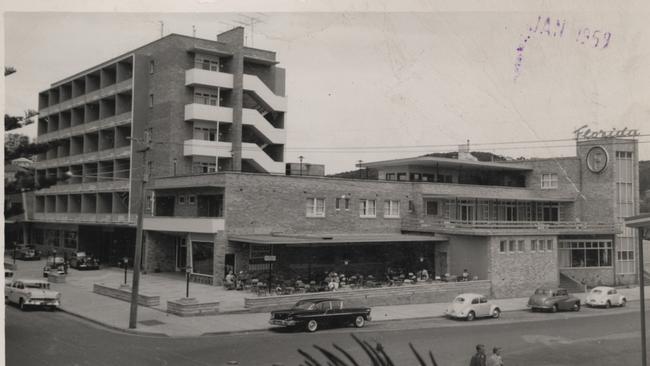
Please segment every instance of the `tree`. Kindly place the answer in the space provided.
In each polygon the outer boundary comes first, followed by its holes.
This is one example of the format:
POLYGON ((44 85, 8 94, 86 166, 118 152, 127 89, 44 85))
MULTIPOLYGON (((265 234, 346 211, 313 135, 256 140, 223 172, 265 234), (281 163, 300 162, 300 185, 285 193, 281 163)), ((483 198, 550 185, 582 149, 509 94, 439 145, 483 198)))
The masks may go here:
POLYGON ((34 117, 38 115, 38 112, 34 110, 26 110, 24 116, 12 116, 5 113, 5 131, 8 131, 24 127, 30 124, 34 123, 34 117))

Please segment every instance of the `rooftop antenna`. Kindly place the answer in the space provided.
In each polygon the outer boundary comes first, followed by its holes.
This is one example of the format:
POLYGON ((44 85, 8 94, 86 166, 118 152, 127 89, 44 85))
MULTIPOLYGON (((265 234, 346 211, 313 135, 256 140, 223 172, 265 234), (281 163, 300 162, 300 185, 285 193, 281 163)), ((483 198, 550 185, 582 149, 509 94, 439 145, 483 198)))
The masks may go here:
POLYGON ((163 21, 159 21, 161 27, 160 28, 160 37, 161 39, 164 35, 164 23, 163 21))
POLYGON ((192 25, 193 38, 196 38, 196 26, 194 25, 192 25))
MULTIPOLYGON (((259 23, 263 23, 263 20, 253 17, 249 16, 241 15, 246 20, 244 21, 232 21, 234 22, 241 25, 245 26, 250 26, 251 43, 251 47, 255 46, 254 45, 254 28, 255 24, 259 23)), ((245 37, 245 41, 247 39, 246 35, 245 37)))

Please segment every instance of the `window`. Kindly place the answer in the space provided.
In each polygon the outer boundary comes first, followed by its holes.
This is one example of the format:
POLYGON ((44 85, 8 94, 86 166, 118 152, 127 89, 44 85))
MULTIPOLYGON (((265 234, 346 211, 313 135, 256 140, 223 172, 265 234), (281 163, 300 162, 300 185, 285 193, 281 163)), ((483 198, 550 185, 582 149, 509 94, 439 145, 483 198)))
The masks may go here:
POLYGON ((509 240, 508 245, 509 243, 509 252, 515 252, 516 248, 516 241, 514 240, 509 240))
POLYGON ((419 173, 410 173, 410 181, 421 181, 422 179, 422 175, 419 173))
POLYGON ((479 298, 475 298, 473 299, 472 300, 472 304, 479 304, 479 298))
POLYGON ((533 252, 537 250, 537 240, 533 239, 532 239, 530 243, 530 248, 531 252, 533 252))
POLYGON ((194 195, 188 195, 188 204, 193 205, 197 204, 196 203, 196 196, 194 195))
POLYGON ((149 94, 149 107, 152 108, 154 104, 154 96, 153 94, 149 94))
POLYGON ((400 201, 396 200, 386 200, 384 204, 384 217, 395 218, 399 218, 400 216, 400 201))
POLYGON ((376 201, 374 200, 363 199, 361 200, 360 201, 360 216, 363 217, 376 217, 376 201))
POLYGON ((487 303, 487 298, 485 297, 480 297, 479 299, 480 303, 487 303))
POLYGON ((544 189, 554 189, 558 187, 558 178, 557 174, 553 173, 550 173, 546 174, 542 174, 541 177, 541 188, 544 189))
POLYGON ((553 249, 553 241, 554 240, 550 239, 546 241, 546 250, 548 251, 552 251, 553 249))
POLYGON ((184 205, 186 201, 186 196, 184 195, 179 195, 178 197, 178 201, 179 205, 184 205))
POLYGON ((438 201, 426 200, 425 203, 425 215, 428 216, 437 216, 438 214, 438 201))
POLYGON ((559 266, 563 268, 605 267, 612 267, 612 240, 563 241, 558 241, 559 262, 559 266))
POLYGON ((400 181, 406 181, 407 179, 407 174, 405 173, 397 173, 397 180, 400 181))
POLYGON ((149 65, 149 73, 152 74, 155 72, 155 62, 154 60, 150 60, 149 65))
POLYGON ((307 198, 307 208, 306 213, 307 217, 325 217, 325 198, 307 198))
POLYGON ((196 174, 205 174, 212 173, 216 172, 216 163, 198 162, 194 163, 193 164, 193 172, 196 174))
POLYGON ((197 199, 197 215, 200 217, 223 217, 223 195, 214 194, 212 195, 199 195, 197 199))
POLYGON ((350 198, 345 198, 345 209, 346 211, 349 210, 350 206, 350 198))
POLYGON ((196 139, 208 141, 216 141, 217 139, 217 130, 218 129, 214 128, 194 127, 194 139, 196 139))
POLYGON ((413 212, 415 211, 414 202, 411 200, 409 200, 408 203, 408 212, 413 212))
POLYGON ((386 173, 385 179, 388 180, 395 180, 396 178, 396 177, 395 173, 386 173))
POLYGON ((632 152, 624 151, 616 151, 616 158, 623 159, 632 159, 632 152))
POLYGON ((500 253, 506 253, 507 251, 507 241, 505 240, 501 240, 499 249, 500 253))
POLYGON ((340 210, 340 206, 341 198, 339 198, 337 197, 335 201, 335 210, 339 211, 340 210))
POLYGON ((517 243, 517 251, 520 252, 524 252, 525 241, 523 240, 518 240, 517 243))
POLYGON ((73 231, 63 231, 63 244, 65 248, 71 248, 76 249, 77 245, 77 232, 73 231))
POLYGON ((196 91, 194 94, 194 102, 200 104, 216 106, 219 105, 219 97, 218 92, 210 91, 196 91))

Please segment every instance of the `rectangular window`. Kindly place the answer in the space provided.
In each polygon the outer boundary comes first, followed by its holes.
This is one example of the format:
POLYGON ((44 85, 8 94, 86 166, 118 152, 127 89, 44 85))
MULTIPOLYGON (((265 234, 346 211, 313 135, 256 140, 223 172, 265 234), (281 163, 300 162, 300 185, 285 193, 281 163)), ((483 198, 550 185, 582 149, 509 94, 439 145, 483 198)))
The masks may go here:
POLYGON ((186 199, 185 195, 179 195, 178 198, 178 204, 180 205, 184 205, 186 201, 186 199))
POLYGON ((395 180, 396 178, 396 177, 395 173, 386 173, 385 179, 388 180, 395 180))
POLYGON ((216 163, 197 162, 193 164, 193 172, 196 174, 205 174, 212 173, 216 172, 216 163))
POLYGON ((530 243, 531 252, 533 252, 537 251, 537 241, 538 240, 532 239, 530 243))
POLYGON ((397 173, 397 180, 400 181, 406 181, 407 179, 407 174, 405 173, 397 173))
POLYGON ((428 216, 437 216, 438 214, 438 201, 426 200, 425 203, 425 215, 428 216))
POLYGON ((196 203, 196 196, 194 195, 188 195, 188 204, 193 205, 197 204, 196 203))
POLYGON ((525 241, 523 240, 518 240, 517 243, 518 248, 518 252, 524 252, 525 248, 525 241))
POLYGON ((515 252, 516 250, 516 241, 514 240, 509 240, 508 245, 509 243, 509 252, 515 252))
POLYGON ((345 209, 346 211, 349 210, 350 206, 350 200, 349 198, 345 198, 345 209))
POLYGON ((307 209, 306 213, 307 217, 325 217, 325 198, 307 198, 307 209))
POLYGON ((391 218, 399 218, 400 216, 400 201, 396 200, 386 200, 384 204, 384 217, 391 218))
POLYGON ((73 231, 63 231, 63 243, 65 248, 77 249, 77 232, 73 231))
POLYGON ((363 217, 376 217, 376 201, 374 200, 363 199, 361 200, 360 201, 360 216, 363 217))
POLYGON ((340 210, 340 206, 341 198, 339 198, 337 197, 335 201, 335 208, 338 212, 340 210))
POLYGON ((153 94, 149 94, 149 107, 152 108, 154 104, 154 96, 153 94))
POLYGON ((550 239, 546 241, 546 250, 548 251, 552 251, 553 249, 553 241, 554 240, 550 239))
POLYGON ((553 173, 549 173, 545 174, 541 174, 541 188, 544 189, 553 189, 558 188, 558 178, 557 174, 553 173))
POLYGON ((558 241, 559 265, 562 268, 606 267, 612 267, 612 244, 611 240, 593 240, 589 241, 558 241))
POLYGON ((149 73, 152 74, 155 72, 155 62, 154 60, 150 60, 149 65, 149 73))
POLYGON ((507 251, 507 241, 505 240, 501 240, 499 249, 500 253, 506 253, 507 251))

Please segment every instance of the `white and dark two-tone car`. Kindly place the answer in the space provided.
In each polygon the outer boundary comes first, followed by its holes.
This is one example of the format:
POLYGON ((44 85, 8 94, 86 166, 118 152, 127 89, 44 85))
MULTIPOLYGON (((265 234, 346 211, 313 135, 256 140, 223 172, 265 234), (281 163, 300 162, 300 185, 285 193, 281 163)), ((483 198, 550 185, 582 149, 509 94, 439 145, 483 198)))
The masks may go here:
POLYGON ((61 296, 59 292, 50 290, 50 284, 45 281, 37 279, 15 279, 5 285, 5 303, 13 303, 18 305, 21 310, 24 310, 28 307, 33 307, 38 306, 53 309, 59 306, 61 296))
POLYGON ((622 307, 626 305, 627 300, 625 296, 618 293, 616 289, 611 287, 600 286, 592 289, 585 299, 585 304, 592 307, 601 306, 606 308, 610 308, 612 306, 618 306, 622 307))
POLYGON ((485 295, 471 293, 459 294, 446 309, 445 314, 447 317, 464 319, 471 321, 480 317, 486 317, 499 318, 501 314, 501 309, 496 305, 490 302, 485 295))

